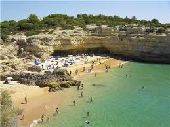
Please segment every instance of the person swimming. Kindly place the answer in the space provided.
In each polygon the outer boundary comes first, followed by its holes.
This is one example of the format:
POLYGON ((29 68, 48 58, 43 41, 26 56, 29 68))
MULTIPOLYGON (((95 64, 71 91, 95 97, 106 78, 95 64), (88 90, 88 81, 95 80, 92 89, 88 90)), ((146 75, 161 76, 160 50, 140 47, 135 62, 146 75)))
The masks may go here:
POLYGON ((91 96, 90 101, 91 102, 93 102, 93 98, 91 96))
POLYGON ((85 122, 86 124, 90 124, 90 123, 87 119, 85 122))
POLYGON ((91 116, 90 115, 89 111, 88 113, 87 111, 87 117, 91 116))

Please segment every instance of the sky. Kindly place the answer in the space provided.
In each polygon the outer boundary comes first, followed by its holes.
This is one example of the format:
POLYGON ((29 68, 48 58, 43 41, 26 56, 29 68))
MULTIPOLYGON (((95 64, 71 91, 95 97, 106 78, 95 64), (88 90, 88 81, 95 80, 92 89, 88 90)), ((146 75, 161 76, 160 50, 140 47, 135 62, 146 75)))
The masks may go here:
POLYGON ((31 14, 35 14, 40 17, 43 17, 53 13, 58 13, 65 14, 73 16, 84 13, 89 14, 95 14, 93 15, 101 14, 113 16, 116 15, 122 17, 126 17, 126 16, 130 17, 135 16, 139 19, 143 19, 150 20, 154 18, 158 19, 161 23, 170 23, 170 1, 140 1, 100 1, 88 1, 90 0, 84 1, 77 1, 79 0, 74 1, 68 0, 69 1, 62 0, 64 1, 56 1, 52 0, 52 1, 48 0, 48 1, 44 0, 40 1, 40 0, 36 1, 30 0, 29 1, 25 0, 21 1, 21 0, 17 1, 13 0, 12 1, 6 0, 1 0, 1 21, 8 20, 18 20, 26 18, 31 14))

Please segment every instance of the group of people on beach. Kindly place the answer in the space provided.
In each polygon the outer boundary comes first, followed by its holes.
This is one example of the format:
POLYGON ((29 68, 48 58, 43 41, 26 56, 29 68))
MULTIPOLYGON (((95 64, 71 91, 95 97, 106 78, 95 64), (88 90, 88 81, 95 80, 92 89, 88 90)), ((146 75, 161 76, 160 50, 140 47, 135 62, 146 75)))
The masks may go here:
MULTIPOLYGON (((85 69, 87 68, 85 67, 82 68, 82 72, 85 72, 87 70, 88 73, 90 73, 94 68, 95 61, 93 61, 92 60, 91 65, 89 69, 85 69)), ((105 64, 105 69, 106 71, 104 72, 109 72, 107 71, 111 68, 109 64, 105 64)), ((79 70, 77 68, 74 73, 76 74, 74 75, 78 75, 79 70)), ((97 61, 100 63, 98 64, 102 64, 99 57, 98 59, 97 57, 97 61)), ((72 72, 71 69, 69 73, 71 76, 72 72)), ((94 73, 95 78, 97 75, 97 73, 94 73)), ((122 66, 120 68, 124 67, 123 66, 123 64, 118 66, 122 66)))
POLYGON ((119 68, 123 68, 123 64, 119 63, 119 67, 118 65, 119 68))
MULTIPOLYGON (((89 69, 88 69, 85 66, 82 68, 82 72, 85 72, 87 69, 87 72, 91 73, 90 72, 94 69, 95 62, 97 61, 92 61, 89 69)), ((84 84, 79 85, 77 86, 77 90, 79 91, 81 90, 79 98, 85 97, 84 96, 84 90, 83 92, 84 88, 84 84)), ((42 114, 40 118, 40 119, 42 123, 48 121, 49 121, 49 117, 44 114, 42 114)), ((57 116, 59 113, 59 109, 57 106, 55 109, 55 113, 54 111, 53 116, 57 116)), ((105 64, 105 69, 107 73, 110 68, 111 68, 109 64, 105 64)), ((92 103, 94 101, 93 97, 90 97, 88 103, 92 103)), ((73 102, 73 106, 76 106, 78 104, 75 99, 74 101, 73 99, 72 104, 73 102)), ((88 110, 86 113, 86 117, 89 117, 90 116, 90 112, 88 110)), ((76 75, 78 75, 79 71, 77 68, 74 73, 76 75)), ((102 64, 100 60, 100 57, 99 59, 98 57, 97 62, 99 62, 99 64, 102 64)), ((123 66, 123 64, 119 64, 119 68, 122 68, 123 66)), ((27 104, 28 100, 27 102, 27 97, 25 97, 25 104, 27 104)), ((85 122, 86 124, 90 124, 90 123, 87 119, 85 122)), ((70 69, 69 74, 70 75, 72 75, 72 71, 70 69)), ((94 77, 98 76, 97 75, 97 73, 94 73, 94 77)), ((24 118, 20 120, 22 120, 25 118, 23 117, 24 118)))

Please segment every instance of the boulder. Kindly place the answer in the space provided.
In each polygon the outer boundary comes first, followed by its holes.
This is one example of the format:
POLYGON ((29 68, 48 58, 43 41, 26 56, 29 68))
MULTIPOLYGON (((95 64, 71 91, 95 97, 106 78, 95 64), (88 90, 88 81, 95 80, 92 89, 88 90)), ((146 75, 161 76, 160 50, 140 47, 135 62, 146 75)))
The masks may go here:
POLYGON ((73 80, 68 81, 69 85, 72 86, 79 86, 81 83, 81 81, 73 80))
POLYGON ((57 80, 53 79, 40 79, 36 81, 35 84, 41 87, 49 87, 53 88, 60 87, 59 82, 58 84, 57 80))
POLYGON ((56 75, 62 75, 60 76, 64 75, 68 75, 70 74, 66 71, 68 70, 60 69, 56 68, 55 70, 54 68, 53 74, 56 75))
POLYGON ((30 67, 28 67, 28 71, 32 71, 41 72, 41 67, 39 66, 34 65, 30 67))
POLYGON ((6 77, 12 77, 14 80, 19 82, 20 83, 28 85, 36 85, 40 87, 49 87, 49 92, 54 92, 58 90, 62 90, 62 88, 69 88, 71 86, 77 86, 81 84, 81 81, 77 81, 72 79, 72 77, 68 74, 69 73, 65 70, 58 69, 53 72, 47 72, 43 74, 36 72, 20 72, 16 73, 16 72, 5 75, 1 75, 1 80, 5 80, 6 77))
POLYGON ((64 81, 60 83, 60 86, 64 88, 69 88, 70 86, 70 82, 68 81, 64 81))

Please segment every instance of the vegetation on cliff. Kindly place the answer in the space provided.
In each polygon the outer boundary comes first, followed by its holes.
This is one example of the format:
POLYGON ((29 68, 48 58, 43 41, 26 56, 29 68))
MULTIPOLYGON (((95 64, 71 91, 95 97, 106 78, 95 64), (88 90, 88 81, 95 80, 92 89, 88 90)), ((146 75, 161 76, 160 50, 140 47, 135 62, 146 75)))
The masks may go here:
POLYGON ((0 113, 1 111, 0 118, 0 123, 1 127, 17 127, 17 115, 21 114, 22 112, 22 110, 18 109, 13 106, 11 98, 8 93, 7 91, 3 91, 1 92, 0 101, 1 104, 0 109, 0 113))
POLYGON ((34 14, 30 14, 30 15, 27 19, 23 19, 18 21, 11 20, 9 21, 5 21, 1 22, 1 39, 5 40, 7 37, 7 35, 14 34, 18 32, 26 32, 24 33, 28 36, 38 34, 40 31, 48 29, 57 27, 61 27, 64 29, 73 29, 75 25, 76 26, 79 26, 83 28, 88 24, 105 25, 107 25, 111 27, 118 25, 122 25, 136 23, 134 24, 149 26, 151 27, 156 26, 160 26, 165 28, 170 27, 170 24, 162 24, 156 19, 152 19, 151 21, 143 20, 139 20, 134 16, 131 18, 127 18, 129 17, 122 18, 118 16, 114 16, 96 15, 78 14, 76 17, 64 15, 65 14, 51 14, 47 16, 42 19, 38 18, 39 17, 34 14))

